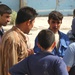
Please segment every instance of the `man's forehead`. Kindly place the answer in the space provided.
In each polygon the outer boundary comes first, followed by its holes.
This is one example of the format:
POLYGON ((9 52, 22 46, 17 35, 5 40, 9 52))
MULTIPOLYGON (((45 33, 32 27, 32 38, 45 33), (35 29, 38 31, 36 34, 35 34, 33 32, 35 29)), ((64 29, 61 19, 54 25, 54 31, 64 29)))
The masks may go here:
POLYGON ((50 19, 52 21, 63 21, 61 20, 60 20, 50 19))
POLYGON ((9 16, 10 18, 11 14, 5 13, 1 16, 9 16))

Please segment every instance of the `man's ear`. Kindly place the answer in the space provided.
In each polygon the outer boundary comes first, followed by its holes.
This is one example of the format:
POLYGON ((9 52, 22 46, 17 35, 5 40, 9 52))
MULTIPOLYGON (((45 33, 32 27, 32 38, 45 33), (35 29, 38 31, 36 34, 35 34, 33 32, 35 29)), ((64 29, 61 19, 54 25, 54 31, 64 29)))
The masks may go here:
POLYGON ((40 49, 41 47, 39 43, 38 42, 37 45, 40 49))
POLYGON ((39 45, 41 44, 37 43, 37 46, 42 50, 44 50, 44 48, 41 48, 43 47, 39 45))
POLYGON ((50 20, 48 20, 48 24, 50 24, 50 20))
POLYGON ((30 20, 28 20, 27 22, 26 20, 26 25, 30 25, 30 20))

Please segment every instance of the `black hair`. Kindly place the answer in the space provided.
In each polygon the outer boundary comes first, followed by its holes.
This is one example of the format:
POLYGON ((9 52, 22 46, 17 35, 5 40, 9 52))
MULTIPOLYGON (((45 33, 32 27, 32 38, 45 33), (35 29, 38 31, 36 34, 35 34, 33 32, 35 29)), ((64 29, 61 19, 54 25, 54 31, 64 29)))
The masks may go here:
POLYGON ((54 20, 58 20, 58 21, 63 19, 63 15, 58 11, 53 11, 49 13, 49 15, 48 20, 53 19, 54 20))
POLYGON ((0 15, 2 15, 6 13, 9 14, 13 13, 12 12, 11 8, 4 4, 0 4, 0 15))
POLYGON ((36 10, 31 7, 23 7, 18 11, 16 20, 16 24, 19 24, 24 22, 28 20, 34 20, 37 15, 37 12, 35 11, 36 10))
POLYGON ((53 43, 55 41, 55 37, 54 33, 50 30, 46 29, 48 30, 45 29, 45 30, 40 31, 38 35, 38 42, 44 49, 48 49, 53 43))
POLYGON ((73 11, 73 19, 75 16, 75 8, 73 11))

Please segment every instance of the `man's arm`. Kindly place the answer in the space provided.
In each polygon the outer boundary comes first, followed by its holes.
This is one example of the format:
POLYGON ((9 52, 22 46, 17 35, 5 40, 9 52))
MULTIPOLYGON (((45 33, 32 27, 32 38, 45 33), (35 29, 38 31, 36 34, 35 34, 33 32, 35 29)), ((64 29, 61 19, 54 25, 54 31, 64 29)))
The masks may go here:
POLYGON ((9 73, 8 71, 8 75, 12 75, 9 73))
POLYGON ((12 40, 8 39, 2 42, 2 72, 7 75, 10 67, 11 67, 18 62, 17 59, 17 51, 15 47, 16 47, 14 42, 12 40))
POLYGON ((67 70, 70 71, 71 67, 72 67, 74 62, 73 63, 74 59, 74 52, 75 54, 74 49, 75 49, 74 46, 75 48, 74 44, 70 44, 66 51, 65 50, 65 54, 63 58, 63 59, 67 66, 67 70))
POLYGON ((70 71, 71 67, 67 66, 68 73, 70 71))
POLYGON ((59 58, 56 62, 55 66, 57 74, 58 75, 68 75, 68 71, 67 70, 66 65, 63 60, 64 59, 59 58))
POLYGON ((27 64, 28 58, 26 58, 20 62, 12 67, 10 68, 9 73, 12 75, 23 75, 27 74, 28 70, 28 65, 27 64))

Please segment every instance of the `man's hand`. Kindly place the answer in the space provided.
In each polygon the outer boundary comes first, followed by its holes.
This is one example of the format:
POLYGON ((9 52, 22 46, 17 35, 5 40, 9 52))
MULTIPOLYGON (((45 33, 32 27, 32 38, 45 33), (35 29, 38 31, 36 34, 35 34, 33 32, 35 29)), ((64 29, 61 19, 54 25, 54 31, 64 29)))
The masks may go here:
POLYGON ((11 75, 9 72, 8 75, 11 75))
POLYGON ((26 50, 28 51, 28 56, 34 54, 34 50, 30 49, 26 50))

